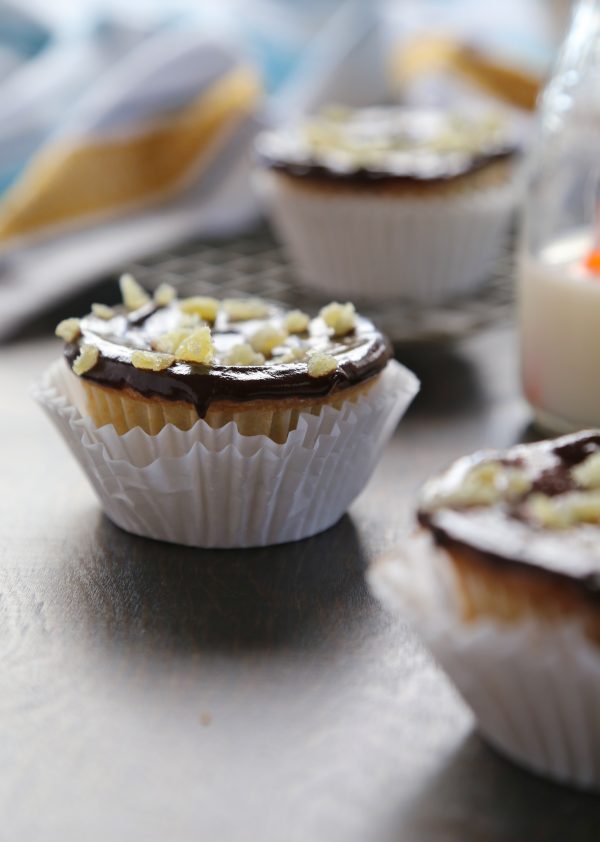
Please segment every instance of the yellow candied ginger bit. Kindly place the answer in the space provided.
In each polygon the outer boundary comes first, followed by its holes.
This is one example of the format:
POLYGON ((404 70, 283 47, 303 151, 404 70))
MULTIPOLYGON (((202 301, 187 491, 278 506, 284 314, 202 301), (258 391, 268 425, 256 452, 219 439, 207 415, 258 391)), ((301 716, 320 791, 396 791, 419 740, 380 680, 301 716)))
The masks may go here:
POLYGON ((57 326, 55 330, 55 335, 67 342, 74 342, 81 334, 80 320, 76 318, 68 318, 61 321, 57 326))
POLYGON ((130 310, 136 310, 149 303, 150 299, 149 295, 130 273, 125 273, 120 278, 119 283, 123 302, 126 308, 130 310))
POLYGON ((589 456, 582 462, 572 469, 571 474, 577 484, 585 488, 600 488, 600 452, 596 452, 589 456))
POLYGON ((183 313, 196 315, 209 322, 214 322, 220 305, 217 299, 207 296, 192 296, 181 300, 179 306, 183 313))
POLYGON ((541 526, 551 529, 566 529, 570 527, 586 524, 600 524, 600 493, 575 491, 552 497, 540 493, 531 495, 527 502, 527 514, 541 526))
POLYGON ((249 341, 252 348, 257 352, 269 357, 274 349, 284 343, 287 337, 287 333, 283 330, 271 324, 267 324, 259 329, 250 337, 249 341))
POLYGON ((223 359, 223 363, 227 365, 238 366, 249 366, 262 365, 265 361, 264 355, 255 351, 249 343, 241 343, 232 347, 223 359))
POLYGON ((330 374, 337 369, 337 361, 335 357, 329 354, 320 351, 316 351, 309 356, 308 363, 308 372, 309 376, 316 378, 322 377, 330 374))
POLYGON ((200 364, 209 365, 213 362, 215 351, 209 326, 204 325, 190 332, 180 343, 174 352, 177 359, 200 364))
POLYGON ((97 364, 99 357, 99 351, 97 347, 90 345, 83 344, 80 349, 78 356, 75 359, 73 363, 72 369, 75 374, 79 376, 90 370, 97 364))
POLYGON ((166 307, 174 301, 176 297, 176 290, 172 285, 162 282, 156 289, 153 295, 153 299, 156 305, 162 307, 166 307))
POLYGON ((174 363, 176 358, 173 354, 157 353, 152 351, 142 350, 135 350, 132 354, 131 361, 134 367, 141 369, 154 371, 156 372, 164 370, 174 363))
POLYGON ((259 298, 253 297, 247 298, 229 298, 224 300, 222 307, 227 316, 230 321, 243 321, 266 318, 269 314, 269 307, 266 302, 259 298))
POLYGON ((289 334, 303 333, 308 329, 310 322, 310 317, 305 313, 300 310, 291 310, 285 317, 283 323, 284 327, 289 334))
POLYGON ((307 356, 307 349, 300 346, 293 346, 288 348, 284 354, 276 359, 276 362, 285 364, 305 361, 307 356))
POLYGON ((105 320, 109 320, 113 318, 115 314, 115 310, 111 307, 107 305, 100 303, 93 303, 91 309, 94 316, 101 319, 105 320))
POLYGON ((428 504, 428 508, 439 508, 444 506, 455 507, 463 507, 492 505, 503 500, 514 501, 526 494, 531 488, 531 481, 524 470, 504 465, 500 460, 488 460, 479 463, 469 469, 458 486, 439 492, 435 492, 428 504))
POLYGON ((320 316, 328 327, 332 328, 335 336, 342 336, 348 333, 354 329, 356 324, 356 313, 354 305, 350 302, 343 304, 336 302, 332 302, 320 310, 320 316))
POLYGON ((177 329, 162 334, 152 341, 153 350, 163 353, 170 354, 174 354, 176 350, 186 337, 187 338, 190 334, 192 330, 183 328, 181 329, 177 329))

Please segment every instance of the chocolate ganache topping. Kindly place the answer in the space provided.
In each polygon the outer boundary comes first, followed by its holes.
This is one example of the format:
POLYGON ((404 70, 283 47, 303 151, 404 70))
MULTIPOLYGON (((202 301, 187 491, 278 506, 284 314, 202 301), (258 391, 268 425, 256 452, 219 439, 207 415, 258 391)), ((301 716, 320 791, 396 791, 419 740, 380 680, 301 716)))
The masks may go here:
POLYGON ((531 570, 572 582, 595 601, 600 600, 600 431, 586 431, 554 440, 528 445, 521 445, 504 452, 485 452, 458 460, 446 473, 428 482, 425 486, 417 516, 420 524, 428 530, 437 544, 449 550, 474 550, 487 563, 531 570))
POLYGON ((367 186, 376 182, 394 182, 431 183, 447 181, 479 170, 493 162, 509 158, 517 152, 519 145, 515 133, 495 115, 480 117, 454 114, 441 111, 397 108, 363 108, 355 111, 343 109, 329 110, 301 124, 263 133, 258 139, 256 147, 259 160, 266 167, 284 172, 291 177, 319 180, 347 181, 367 186))
POLYGON ((234 299, 222 303, 211 299, 194 298, 180 300, 174 299, 161 305, 149 299, 134 309, 123 306, 112 308, 96 305, 102 315, 91 314, 79 320, 65 320, 56 331, 66 340, 65 357, 71 368, 85 378, 101 385, 118 389, 130 388, 146 397, 186 402, 195 406, 199 417, 203 417, 211 404, 221 401, 240 402, 299 398, 312 399, 324 397, 370 379, 382 371, 392 354, 389 342, 369 321, 355 314, 353 306, 332 304, 313 319, 298 311, 289 311, 259 299, 234 299), (198 362, 182 351, 191 336, 210 344, 210 362, 198 362), (196 302, 200 302, 199 311, 214 310, 207 322, 194 313, 196 302), (91 364, 77 368, 83 357, 91 359, 91 364), (151 368, 157 360, 162 369, 151 368))

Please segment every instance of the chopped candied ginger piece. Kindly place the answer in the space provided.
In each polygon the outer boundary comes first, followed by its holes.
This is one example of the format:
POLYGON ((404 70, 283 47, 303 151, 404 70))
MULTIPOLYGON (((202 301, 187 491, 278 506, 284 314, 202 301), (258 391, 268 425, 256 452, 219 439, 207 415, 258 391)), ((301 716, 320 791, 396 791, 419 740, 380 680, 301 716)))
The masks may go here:
POLYGON ((98 318, 105 320, 109 320, 113 318, 115 314, 115 310, 111 307, 107 305, 100 303, 92 303, 92 314, 98 318))
POLYGON ((167 283, 161 283, 154 292, 153 299, 156 305, 162 307, 166 307, 174 301, 176 297, 176 291, 174 287, 167 283))
POLYGON ((305 332, 307 330, 310 323, 310 317, 305 313, 300 310, 291 310, 285 317, 283 323, 285 328, 289 334, 296 334, 305 332))
POLYGON ((192 331, 188 327, 175 330, 171 330, 167 333, 162 333, 152 340, 152 347, 154 351, 158 351, 162 354, 174 354, 184 340, 189 336, 192 331))
POLYGON ((255 351, 249 343, 241 343, 232 347, 223 359, 224 364, 235 366, 249 366, 262 365, 265 361, 264 355, 255 351))
POLYGON ((308 375, 315 378, 326 376, 334 372, 337 368, 337 361, 335 357, 324 352, 316 351, 309 356, 308 363, 308 375))
POLYGON ((287 333, 271 324, 267 324, 255 332, 250 338, 249 342, 253 349, 257 352, 267 356, 271 355, 273 349, 283 344, 287 337, 287 333))
POLYGON ((141 286, 130 273, 125 273, 120 278, 119 283, 123 302, 126 308, 130 310, 136 310, 149 303, 150 298, 146 291, 141 286))
POLYGON ((277 358, 276 362, 285 364, 305 361, 307 356, 307 349, 299 346, 293 346, 288 348, 282 356, 277 358))
POLYGON ((552 497, 540 493, 534 494, 527 500, 526 509, 528 515, 541 526, 551 529, 566 529, 570 527, 586 524, 600 524, 600 493, 575 491, 552 497))
POLYGON ((577 484, 585 488, 596 488, 600 489, 600 451, 591 455, 578 465, 572 469, 571 473, 577 484))
POLYGON ((174 352, 177 359, 189 362, 198 363, 206 365, 210 365, 214 359, 214 347, 209 326, 201 326, 191 332, 183 339, 174 352))
POLYGON ((99 350, 95 346, 82 344, 78 355, 73 362, 72 370, 77 375, 81 375, 92 369, 97 364, 99 356, 99 350))
POLYGON ((265 318, 269 315, 269 308, 266 302, 259 298, 234 298, 224 299, 222 307, 230 321, 244 321, 265 318))
POLYGON ((173 354, 157 353, 152 351, 142 350, 135 350, 132 354, 131 361, 134 367, 141 369, 154 371, 156 372, 164 370, 174 363, 176 358, 173 354))
POLYGON ((61 321, 57 326, 55 330, 55 335, 67 342, 74 342, 81 334, 80 321, 76 318, 68 318, 61 321))
POLYGON ((429 497, 426 487, 424 496, 426 507, 432 509, 444 507, 466 507, 492 505, 503 500, 514 501, 527 494, 531 487, 531 481, 523 470, 507 466, 498 460, 489 460, 476 465, 467 472, 459 485, 448 490, 436 491, 429 497))
POLYGON ((219 307, 219 300, 208 296, 193 296, 181 300, 179 306, 183 313, 192 315, 196 315, 209 322, 214 322, 216 318, 219 307))
POLYGON ((175 329, 175 330, 164 333, 158 336, 156 339, 152 340, 152 346, 155 351, 168 354, 174 354, 181 343, 190 335, 191 331, 190 329, 175 329))
POLYGON ((336 302, 332 302, 320 310, 320 316, 328 327, 332 328, 335 336, 342 336, 350 332, 355 328, 356 320, 356 313, 354 305, 350 302, 343 304, 336 302))

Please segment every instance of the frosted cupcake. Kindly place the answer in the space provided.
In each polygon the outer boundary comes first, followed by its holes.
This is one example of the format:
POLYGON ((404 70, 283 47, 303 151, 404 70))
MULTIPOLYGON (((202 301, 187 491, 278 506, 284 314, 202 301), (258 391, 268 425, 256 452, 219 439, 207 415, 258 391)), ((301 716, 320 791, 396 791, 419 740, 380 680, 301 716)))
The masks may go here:
POLYGON ((474 712, 483 735, 502 752, 532 770, 585 787, 600 788, 600 520, 600 430, 497 452, 484 452, 458 461, 446 473, 426 484, 417 514, 420 529, 395 556, 381 562, 371 573, 371 583, 385 603, 401 609, 412 621, 474 712))
POLYGON ((257 298, 218 300, 200 296, 178 300, 173 289, 163 284, 151 298, 129 275, 122 278, 123 305, 114 308, 99 304, 84 318, 63 320, 56 331, 65 341, 64 359, 52 366, 36 392, 88 473, 110 517, 122 527, 141 534, 200 546, 244 546, 280 542, 313 534, 334 523, 365 484, 385 441, 418 388, 413 375, 391 359, 390 343, 349 304, 330 303, 315 319, 298 310, 288 311, 257 298))
POLYGON ((353 111, 328 111, 306 123, 264 133, 256 141, 261 169, 257 180, 304 286, 323 295, 349 296, 356 300, 402 299, 427 305, 472 292, 484 283, 501 250, 517 197, 515 183, 516 139, 507 126, 493 117, 461 117, 444 112, 390 108, 376 108, 353 111))

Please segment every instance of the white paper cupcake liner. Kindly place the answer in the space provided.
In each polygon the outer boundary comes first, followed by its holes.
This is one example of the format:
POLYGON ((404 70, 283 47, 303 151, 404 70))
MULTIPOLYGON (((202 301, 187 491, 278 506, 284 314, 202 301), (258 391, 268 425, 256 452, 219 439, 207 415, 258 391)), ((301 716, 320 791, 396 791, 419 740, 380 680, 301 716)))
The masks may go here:
POLYGON ((515 179, 497 186, 459 191, 455 195, 419 198, 404 196, 367 196, 303 189, 270 171, 256 174, 257 185, 271 211, 274 223, 297 269, 299 284, 321 295, 364 301, 377 301, 400 298, 421 304, 433 304, 472 292, 485 283, 503 248, 518 194, 515 179))
POLYGON ((69 373, 63 360, 56 360, 34 388, 33 395, 49 415, 90 480, 108 517, 126 531, 156 539, 198 547, 239 547, 262 546, 306 538, 335 524, 367 483, 382 450, 419 387, 416 376, 392 360, 371 390, 355 402, 346 401, 340 411, 326 405, 318 417, 304 412, 284 445, 262 436, 241 436, 234 422, 215 430, 201 419, 185 433, 169 424, 153 437, 136 427, 120 437, 111 424, 97 428, 89 417, 82 417, 80 385, 69 373))
POLYGON ((572 623, 549 623, 534 620, 507 625, 491 621, 463 622, 458 613, 452 572, 444 552, 434 547, 428 535, 422 534, 406 541, 396 554, 374 565, 368 575, 371 588, 386 606, 401 613, 415 628, 474 713, 481 733, 496 749, 522 766, 556 780, 585 788, 600 789, 600 651, 587 638, 579 625, 572 623))

